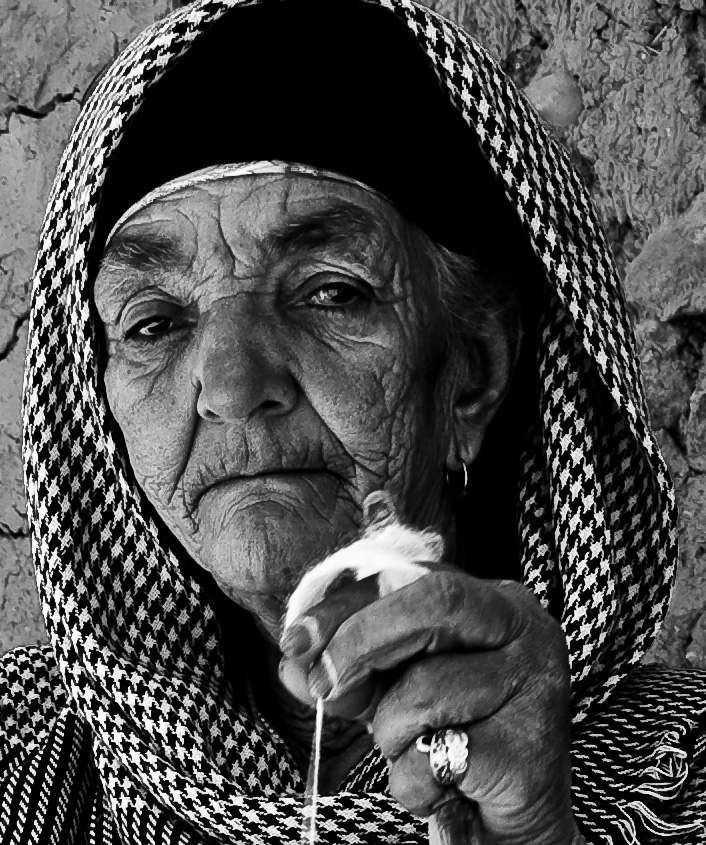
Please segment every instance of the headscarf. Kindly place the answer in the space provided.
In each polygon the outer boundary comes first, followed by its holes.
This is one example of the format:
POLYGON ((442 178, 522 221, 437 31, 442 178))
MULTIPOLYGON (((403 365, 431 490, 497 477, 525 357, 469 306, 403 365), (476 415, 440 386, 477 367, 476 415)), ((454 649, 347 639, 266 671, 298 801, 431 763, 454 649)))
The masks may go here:
MULTIPOLYGON (((16 649, 0 660, 0 841, 4 843, 273 843, 300 840, 303 779, 284 743, 259 712, 247 685, 230 684, 226 639, 214 592, 181 554, 135 483, 108 411, 101 383, 100 346, 90 290, 92 263, 110 228, 139 196, 179 173, 155 172, 149 149, 130 148, 127 126, 150 91, 215 31, 255 8, 306 10, 306 0, 199 0, 144 31, 102 76, 74 127, 50 196, 34 274, 23 404, 23 448, 32 548, 49 647, 16 649), (141 173, 134 186, 125 181, 130 166, 141 173)), ((677 565, 676 510, 672 483, 652 434, 624 295, 596 209, 565 150, 487 51, 460 28, 411 0, 356 0, 353 4, 413 35, 416 52, 432 69, 445 100, 468 128, 468 158, 477 149, 501 200, 542 269, 536 356, 536 403, 522 438, 518 475, 518 545, 524 583, 561 622, 568 642, 572 686, 572 754, 574 811, 588 842, 706 842, 706 674, 639 665, 665 614, 677 565)), ((351 172, 346 161, 317 162, 391 196, 408 216, 453 248, 462 249, 469 224, 482 226, 484 214, 460 171, 448 174, 437 154, 448 139, 436 139, 421 115, 433 153, 410 141, 397 149, 410 183, 385 186, 397 154, 375 165, 386 138, 374 138, 351 172)), ((388 796, 386 763, 375 748, 347 776, 338 794, 320 798, 318 829, 322 843, 420 843, 426 827, 388 796)), ((187 172, 209 165, 179 135, 172 139, 187 172)), ((304 95, 283 81, 282 110, 304 95)), ((305 148, 290 159, 308 164, 305 148)), ((188 101, 179 119, 189 122, 188 101)))

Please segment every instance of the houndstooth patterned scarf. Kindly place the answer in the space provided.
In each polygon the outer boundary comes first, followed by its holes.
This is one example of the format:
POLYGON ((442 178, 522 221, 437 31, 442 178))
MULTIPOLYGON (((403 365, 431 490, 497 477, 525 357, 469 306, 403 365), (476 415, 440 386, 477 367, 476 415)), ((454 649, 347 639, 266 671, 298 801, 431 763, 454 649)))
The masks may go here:
MULTIPOLYGON (((99 380, 95 331, 88 304, 87 263, 101 181, 126 123, 150 85, 239 0, 199 0, 146 30, 124 51, 100 82, 74 128, 49 200, 34 276, 24 395, 24 458, 33 554, 50 647, 16 649, 0 661, 0 842, 155 845, 219 842, 259 845, 300 840, 303 781, 281 739, 227 683, 215 612, 201 586, 182 570, 132 482, 110 429, 99 380)), ((486 50, 453 24, 410 0, 370 0, 404 22, 428 57, 448 97, 474 131, 546 274, 549 293, 543 305, 538 358, 540 403, 522 455, 519 526, 525 584, 560 617, 569 645, 573 695, 573 785, 575 813, 589 843, 706 842, 706 674, 638 666, 667 610, 677 562, 675 499, 670 479, 651 433, 624 296, 596 210, 564 150, 486 50)), ((351 771, 338 794, 321 798, 318 827, 322 843, 421 843, 427 829, 386 794, 386 765, 375 749, 351 771)))

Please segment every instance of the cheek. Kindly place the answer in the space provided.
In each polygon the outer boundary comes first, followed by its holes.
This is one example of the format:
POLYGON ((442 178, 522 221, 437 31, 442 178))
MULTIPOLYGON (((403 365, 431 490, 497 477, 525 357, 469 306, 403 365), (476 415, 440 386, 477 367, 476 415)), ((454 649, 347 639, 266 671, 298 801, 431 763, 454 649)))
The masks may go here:
POLYGON ((163 500, 173 489, 181 470, 190 439, 191 416, 189 410, 192 404, 190 393, 193 389, 187 380, 175 373, 144 373, 118 361, 110 361, 106 369, 104 380, 108 405, 124 439, 130 464, 137 480, 154 499, 163 500))
POLYGON ((300 370, 304 390, 319 416, 351 455, 370 468, 389 476, 399 472, 401 463, 415 440, 427 438, 434 416, 434 379, 430 377, 426 337, 419 323, 410 312, 407 303, 386 308, 385 319, 379 322, 373 337, 364 338, 330 337, 327 342, 313 341, 301 345, 300 370))

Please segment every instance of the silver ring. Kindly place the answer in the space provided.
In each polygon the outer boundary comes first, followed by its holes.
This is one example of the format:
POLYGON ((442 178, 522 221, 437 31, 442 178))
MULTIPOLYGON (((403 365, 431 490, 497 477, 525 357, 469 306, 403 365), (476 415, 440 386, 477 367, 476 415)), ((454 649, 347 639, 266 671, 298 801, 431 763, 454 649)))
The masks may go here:
POLYGON ((441 786, 447 786, 457 784, 468 769, 468 736, 462 729, 441 729, 431 735, 421 735, 416 742, 416 747, 418 751, 429 755, 429 763, 434 780, 441 786))

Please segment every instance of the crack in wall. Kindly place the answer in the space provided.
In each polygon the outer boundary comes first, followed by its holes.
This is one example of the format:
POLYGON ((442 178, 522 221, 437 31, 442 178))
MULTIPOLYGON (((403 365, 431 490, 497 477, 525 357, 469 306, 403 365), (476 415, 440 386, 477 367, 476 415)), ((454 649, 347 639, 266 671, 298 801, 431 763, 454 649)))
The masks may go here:
POLYGON ((29 527, 24 527, 21 529, 11 529, 5 526, 0 526, 0 539, 19 539, 28 538, 30 535, 29 527))
POLYGON ((0 362, 6 360, 15 348, 19 340, 20 329, 24 323, 28 320, 30 311, 26 308, 15 320, 10 338, 6 345, 2 348, 0 348, 0 362))
POLYGON ((10 97, 12 105, 0 114, 0 118, 4 121, 4 126, 0 128, 0 136, 5 135, 10 133, 10 120, 12 116, 17 115, 36 120, 42 120, 52 113, 62 105, 73 102, 80 103, 80 93, 78 89, 74 89, 71 93, 63 94, 57 94, 45 103, 35 108, 20 102, 14 98, 10 97))
POLYGON ((22 571, 13 569, 4 573, 0 583, 0 613, 5 613, 9 593, 8 589, 9 583, 11 578, 22 578, 22 571))

